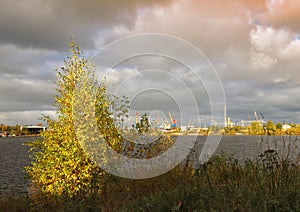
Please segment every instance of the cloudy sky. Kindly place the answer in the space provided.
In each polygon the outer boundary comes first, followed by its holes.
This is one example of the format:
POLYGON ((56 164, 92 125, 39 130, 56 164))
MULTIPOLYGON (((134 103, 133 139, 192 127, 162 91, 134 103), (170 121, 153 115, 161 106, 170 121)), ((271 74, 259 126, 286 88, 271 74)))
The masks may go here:
POLYGON ((222 116, 223 101, 214 90, 224 89, 228 116, 234 121, 254 119, 254 111, 264 114, 265 119, 300 123, 299 103, 300 79, 300 0, 229 0, 225 1, 213 0, 149 0, 145 1, 131 0, 90 0, 86 1, 72 0, 0 0, 0 123, 9 124, 37 124, 42 113, 54 116, 53 98, 55 74, 54 69, 62 65, 68 49, 68 43, 72 35, 84 51, 93 58, 99 78, 106 75, 106 82, 114 94, 130 96, 132 111, 147 112, 154 116, 160 112, 161 116, 171 113, 184 124, 189 120, 196 122, 210 117, 212 105, 217 102, 216 116, 222 116), (192 46, 202 52, 202 58, 191 52, 192 46), (119 62, 113 65, 106 61, 119 57, 119 62), (117 40, 100 53, 97 51, 117 40), (137 50, 140 54, 143 49, 145 54, 133 56, 137 50), (156 33, 151 37, 145 37, 145 33, 156 33), (182 62, 188 54, 188 59, 182 62))

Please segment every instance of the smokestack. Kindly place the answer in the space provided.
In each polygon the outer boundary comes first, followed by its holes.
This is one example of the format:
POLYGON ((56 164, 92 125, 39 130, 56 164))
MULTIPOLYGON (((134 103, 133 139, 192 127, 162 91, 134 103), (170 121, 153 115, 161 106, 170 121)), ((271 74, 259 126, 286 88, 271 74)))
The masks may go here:
POLYGON ((226 104, 224 104, 224 127, 227 127, 227 115, 226 108, 226 104))
POLYGON ((138 124, 139 123, 138 112, 136 112, 136 124, 138 124))

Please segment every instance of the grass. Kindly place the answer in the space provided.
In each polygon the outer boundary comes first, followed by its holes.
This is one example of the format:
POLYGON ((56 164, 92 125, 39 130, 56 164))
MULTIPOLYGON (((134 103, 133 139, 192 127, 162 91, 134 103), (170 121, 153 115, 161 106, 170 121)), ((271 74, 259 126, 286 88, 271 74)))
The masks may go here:
POLYGON ((21 196, 23 197, 13 197, 9 196, 11 197, 0 197, 0 211, 18 211, 23 212, 30 211, 30 202, 31 200, 27 197, 21 196))
MULTIPOLYGON (((134 204, 128 205, 123 208, 124 211, 219 211, 300 211, 300 168, 288 162, 284 163, 279 163, 271 161, 266 161, 259 163, 247 161, 244 166, 239 165, 237 160, 230 157, 222 156, 216 156, 194 173, 193 179, 188 183, 179 185, 175 188, 168 191, 161 191, 154 195, 139 198, 134 204), (271 166, 266 164, 271 162, 271 166)), ((266 156, 274 152, 265 152, 266 156)))
POLYGON ((163 175, 151 179, 137 180, 124 179, 119 177, 109 176, 106 183, 98 194, 91 196, 76 197, 71 199, 62 197, 51 197, 40 194, 33 197, 3 198, 0 201, 0 211, 300 211, 300 165, 288 159, 289 153, 287 149, 284 156, 278 149, 272 149, 269 145, 267 149, 262 149, 262 152, 255 161, 248 160, 242 164, 232 156, 221 155, 212 157, 209 161, 202 165, 196 170, 189 167, 182 169, 178 167, 163 175))

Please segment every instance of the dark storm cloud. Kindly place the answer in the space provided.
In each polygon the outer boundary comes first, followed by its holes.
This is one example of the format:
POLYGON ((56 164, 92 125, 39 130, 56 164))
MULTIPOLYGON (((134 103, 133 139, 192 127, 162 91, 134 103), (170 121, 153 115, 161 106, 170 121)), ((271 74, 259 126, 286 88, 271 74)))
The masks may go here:
POLYGON ((109 29, 114 26, 119 25, 125 26, 130 28, 135 20, 138 8, 156 5, 164 5, 170 1, 134 1, 130 0, 124 1, 110 0, 100 1, 96 0, 84 1, 77 0, 73 1, 69 0, 54 0, 50 1, 44 0, 13 1, 9 0, 4 0, 0 2, 0 24, 1 28, 0 39, 0 43, 8 43, 20 46, 26 48, 26 47, 52 49, 65 49, 65 45, 73 34, 79 40, 82 45, 91 47, 93 38, 98 30, 109 29))
POLYGON ((12 80, 0 79, 0 97, 1 101, 0 110, 2 112, 18 111, 31 110, 49 110, 54 108, 50 105, 54 104, 53 103, 52 97, 50 92, 55 90, 52 83, 47 83, 44 81, 26 80, 10 79, 12 80))
MULTIPOLYGON (((54 69, 61 60, 61 55, 56 52, 44 50, 30 49, 23 49, 10 44, 5 45, 0 45, 0 56, 1 60, 0 65, 0 113, 1 117, 0 122, 5 123, 21 123, 19 122, 9 121, 11 117, 7 114, 14 114, 16 118, 19 116, 20 120, 26 120, 22 116, 22 112, 27 111, 32 111, 53 110, 52 103, 53 105, 53 100, 52 96, 54 89, 53 81, 55 77, 54 69)), ((34 119, 40 118, 40 115, 34 119)), ((22 124, 26 124, 26 122, 22 122, 22 124)))
MULTIPOLYGON (((51 63, 56 63, 60 60, 62 61, 61 57, 63 57, 62 55, 56 52, 50 51, 29 49, 25 49, 19 48, 13 45, 0 45, 0 59, 1 57, 0 70, 1 78, 5 77, 9 77, 13 78, 16 77, 20 77, 24 79, 27 78, 31 78, 31 79, 35 77, 39 79, 43 79, 44 78, 39 76, 44 75, 49 75, 52 70, 46 70, 50 68, 45 66, 51 63)), ((49 77, 50 76, 45 76, 44 79, 49 77)))

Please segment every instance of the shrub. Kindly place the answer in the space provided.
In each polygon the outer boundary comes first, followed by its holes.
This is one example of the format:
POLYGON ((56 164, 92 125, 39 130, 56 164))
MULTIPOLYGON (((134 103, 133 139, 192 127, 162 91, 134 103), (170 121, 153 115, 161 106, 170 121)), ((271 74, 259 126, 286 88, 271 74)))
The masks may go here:
POLYGON ((72 40, 70 47, 71 55, 65 59, 64 64, 61 68, 56 70, 56 79, 57 93, 55 96, 55 106, 57 110, 57 119, 55 120, 45 115, 43 118, 47 123, 49 129, 41 134, 42 139, 28 143, 33 153, 33 159, 32 166, 26 167, 27 172, 33 184, 38 187, 43 194, 49 195, 73 197, 80 195, 92 194, 96 192, 100 189, 107 174, 88 158, 79 142, 74 129, 74 116, 73 112, 75 88, 82 76, 86 76, 97 91, 95 101, 95 109, 97 124, 101 133, 107 140, 110 145, 114 146, 119 140, 117 131, 114 126, 112 118, 110 117, 109 108, 110 103, 104 85, 97 87, 97 82, 95 79, 93 66, 90 60, 86 59, 78 46, 72 40))

